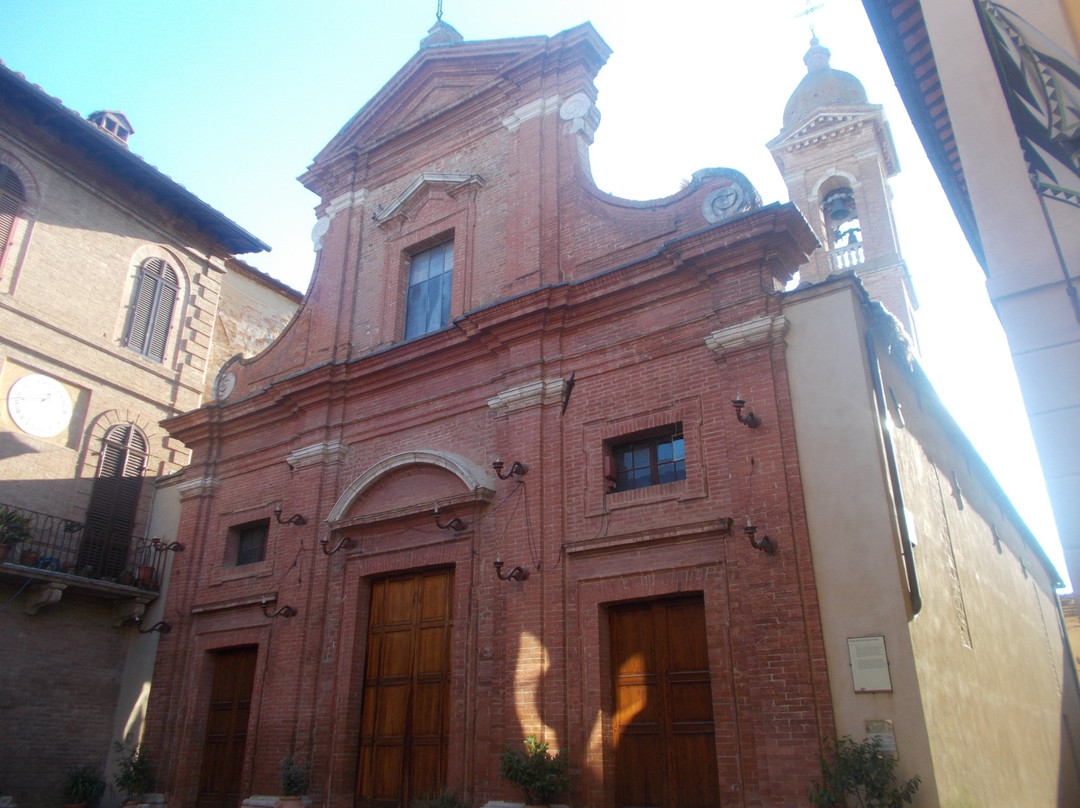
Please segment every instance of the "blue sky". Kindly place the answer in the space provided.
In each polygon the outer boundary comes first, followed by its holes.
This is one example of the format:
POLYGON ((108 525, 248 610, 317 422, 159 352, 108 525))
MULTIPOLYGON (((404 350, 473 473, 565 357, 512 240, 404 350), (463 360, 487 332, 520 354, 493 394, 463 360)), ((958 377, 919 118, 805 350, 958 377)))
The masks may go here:
MULTIPOLYGON (((892 182, 898 231, 920 305, 918 318, 924 365, 942 396, 1064 576, 1066 572, 1005 342, 985 294, 983 274, 972 257, 911 129, 859 0, 828 0, 806 17, 807 0, 666 0, 662 3, 639 0, 443 0, 444 19, 469 39, 548 35, 590 20, 615 52, 597 80, 602 121, 590 156, 597 185, 620 196, 644 200, 669 194, 701 167, 726 166, 744 172, 766 201, 788 200, 784 184, 764 144, 779 132, 784 103, 806 71, 802 61, 813 25, 836 68, 852 72, 864 83, 871 101, 884 105, 897 142, 901 172, 892 182)), ((123 110, 134 126, 130 149, 275 248, 271 254, 246 256, 250 263, 303 291, 314 260, 309 236, 316 198, 295 181, 319 150, 411 56, 435 18, 436 0, 398 0, 394 4, 362 0, 142 0, 6 0, 0 36, 0 59, 82 115, 102 108, 123 110)))

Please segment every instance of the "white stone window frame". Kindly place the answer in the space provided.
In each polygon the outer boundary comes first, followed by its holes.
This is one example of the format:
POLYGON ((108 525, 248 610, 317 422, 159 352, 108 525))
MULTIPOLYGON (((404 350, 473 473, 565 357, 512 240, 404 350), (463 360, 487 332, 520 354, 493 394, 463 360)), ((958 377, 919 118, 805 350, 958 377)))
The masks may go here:
POLYGON ((159 245, 146 245, 133 252, 129 265, 117 326, 116 341, 128 352, 153 365, 171 367, 177 354, 186 311, 190 280, 184 263, 176 253, 159 245), (147 263, 156 260, 162 261, 172 269, 176 277, 175 301, 169 316, 160 360, 156 355, 145 352, 130 344, 131 331, 136 303, 140 288, 140 278, 147 263))
POLYGON ((19 269, 23 262, 40 206, 40 193, 34 176, 24 163, 10 152, 0 148, 0 164, 4 165, 20 182, 22 186, 23 198, 13 215, 13 219, 6 243, 0 246, 0 279, 3 283, 2 290, 9 293, 14 293, 19 269))

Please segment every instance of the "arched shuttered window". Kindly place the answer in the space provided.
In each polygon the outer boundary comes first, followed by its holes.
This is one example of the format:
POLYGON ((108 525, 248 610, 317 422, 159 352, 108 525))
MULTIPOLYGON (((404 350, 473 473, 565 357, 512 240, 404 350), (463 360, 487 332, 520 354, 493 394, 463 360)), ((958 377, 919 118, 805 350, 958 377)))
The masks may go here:
POLYGON ((160 362, 164 359, 170 325, 179 287, 177 272, 161 258, 150 258, 139 269, 134 303, 127 331, 126 341, 128 346, 139 353, 160 362))
POLYGON ((126 568, 129 548, 134 531, 138 500, 147 459, 147 441, 141 431, 132 424, 120 424, 110 428, 103 438, 98 470, 86 516, 86 524, 78 559, 79 570, 89 567, 96 573, 104 577, 115 577, 126 568))
POLYGON ((0 163, 0 261, 2 261, 7 249, 11 242, 15 222, 22 204, 25 200, 25 191, 22 183, 18 176, 7 166, 0 163))

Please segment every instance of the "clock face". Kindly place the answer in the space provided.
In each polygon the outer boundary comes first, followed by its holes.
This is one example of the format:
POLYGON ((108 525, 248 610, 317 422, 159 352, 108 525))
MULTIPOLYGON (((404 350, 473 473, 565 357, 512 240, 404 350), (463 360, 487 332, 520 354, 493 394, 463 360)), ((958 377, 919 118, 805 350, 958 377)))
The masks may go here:
POLYGON ((39 374, 31 374, 18 379, 10 388, 7 398, 8 411, 15 424, 27 434, 44 438, 55 436, 66 428, 72 415, 72 401, 64 387, 55 379, 39 374))

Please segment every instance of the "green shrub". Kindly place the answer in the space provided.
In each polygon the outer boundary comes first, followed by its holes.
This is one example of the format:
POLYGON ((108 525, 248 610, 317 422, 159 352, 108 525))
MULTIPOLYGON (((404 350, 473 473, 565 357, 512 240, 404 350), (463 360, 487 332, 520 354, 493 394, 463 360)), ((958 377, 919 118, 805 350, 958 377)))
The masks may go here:
POLYGON ((310 768, 296 762, 291 754, 282 758, 280 765, 280 783, 282 796, 301 796, 307 793, 310 785, 310 768))
POLYGON ((500 758, 500 776, 521 788, 529 805, 548 804, 556 797, 568 791, 570 783, 565 749, 553 756, 548 751, 548 744, 540 741, 534 736, 528 736, 524 743, 524 752, 507 747, 500 758))
POLYGON ((63 792, 65 804, 84 804, 89 808, 95 808, 106 790, 106 782, 100 771, 91 765, 85 765, 71 770, 66 773, 63 792))
POLYGON ((847 736, 829 744, 826 753, 819 756, 823 783, 813 783, 808 792, 809 801, 818 808, 843 808, 848 805, 847 797, 853 798, 852 804, 861 808, 898 808, 911 803, 921 781, 918 775, 903 783, 898 782, 895 770, 898 764, 896 758, 881 751, 879 738, 874 738, 858 743, 847 736))
POLYGON ((16 509, 5 506, 0 508, 0 543, 11 546, 33 538, 30 516, 19 513, 16 509))
POLYGON ((130 748, 118 742, 115 747, 116 751, 123 754, 118 763, 119 772, 114 781, 116 788, 124 793, 128 800, 145 794, 154 792, 156 788, 156 774, 154 761, 141 745, 135 745, 130 748))

